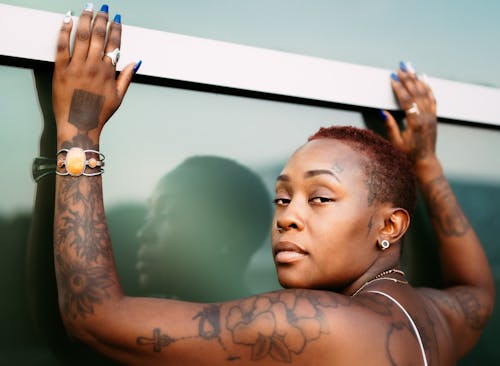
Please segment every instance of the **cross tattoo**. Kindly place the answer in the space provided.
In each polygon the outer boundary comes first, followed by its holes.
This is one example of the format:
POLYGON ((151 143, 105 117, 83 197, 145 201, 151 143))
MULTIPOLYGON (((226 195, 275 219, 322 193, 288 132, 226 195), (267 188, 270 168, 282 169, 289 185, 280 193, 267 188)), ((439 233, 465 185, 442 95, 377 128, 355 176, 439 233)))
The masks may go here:
POLYGON ((175 339, 170 337, 165 334, 161 334, 160 328, 153 328, 153 338, 144 337, 140 336, 136 338, 136 344, 140 346, 145 345, 153 345, 153 352, 160 352, 162 347, 167 346, 175 341, 175 339))

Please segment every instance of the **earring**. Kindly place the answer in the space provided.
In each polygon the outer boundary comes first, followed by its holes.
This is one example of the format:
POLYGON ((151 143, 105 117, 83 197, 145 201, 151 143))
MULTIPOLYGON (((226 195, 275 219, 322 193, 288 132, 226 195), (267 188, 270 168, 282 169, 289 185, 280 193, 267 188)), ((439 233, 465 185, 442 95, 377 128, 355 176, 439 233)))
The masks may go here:
POLYGON ((390 242, 389 241, 384 239, 384 240, 381 241, 379 245, 382 250, 385 250, 389 248, 390 244, 390 242))

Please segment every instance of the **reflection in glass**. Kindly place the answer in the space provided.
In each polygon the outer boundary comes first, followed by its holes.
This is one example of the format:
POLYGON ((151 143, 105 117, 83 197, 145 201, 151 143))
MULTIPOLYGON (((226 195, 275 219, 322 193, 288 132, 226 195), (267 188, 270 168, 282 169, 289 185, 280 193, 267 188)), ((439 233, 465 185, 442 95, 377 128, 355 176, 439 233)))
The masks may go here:
POLYGON ((219 301, 247 295, 248 291, 245 284, 245 274, 250 258, 266 238, 270 227, 271 217, 271 199, 261 179, 251 170, 231 159, 213 156, 196 156, 187 159, 161 179, 149 199, 149 211, 146 222, 138 234, 141 245, 139 250, 137 266, 140 286, 146 293, 196 301, 219 301))

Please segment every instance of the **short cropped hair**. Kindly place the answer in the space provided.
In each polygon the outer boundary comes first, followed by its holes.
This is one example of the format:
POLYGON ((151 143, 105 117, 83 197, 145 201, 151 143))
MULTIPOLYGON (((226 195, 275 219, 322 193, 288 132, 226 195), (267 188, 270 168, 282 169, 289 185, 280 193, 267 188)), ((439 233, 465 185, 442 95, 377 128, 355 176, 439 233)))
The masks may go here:
POLYGON ((335 139, 345 143, 355 150, 363 154, 365 158, 364 171, 366 175, 366 183, 368 190, 368 204, 371 205, 375 199, 382 203, 388 202, 407 211, 411 216, 415 210, 417 193, 415 173, 411 162, 405 154, 399 150, 391 143, 381 136, 369 130, 346 126, 334 126, 326 128, 322 127, 313 135, 309 137, 308 141, 320 139, 335 139))

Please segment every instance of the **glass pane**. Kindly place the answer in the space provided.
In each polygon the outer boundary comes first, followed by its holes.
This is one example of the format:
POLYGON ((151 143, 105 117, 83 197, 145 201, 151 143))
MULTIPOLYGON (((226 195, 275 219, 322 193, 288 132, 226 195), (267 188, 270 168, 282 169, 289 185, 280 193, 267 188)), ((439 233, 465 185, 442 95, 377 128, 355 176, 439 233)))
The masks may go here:
MULTIPOLYGON (((500 39, 498 20, 500 13, 500 1, 443 0, 438 2, 431 0, 410 1, 388 0, 376 1, 306 0, 266 0, 238 1, 230 0, 208 1, 193 0, 175 1, 150 1, 146 3, 129 0, 109 0, 111 12, 121 12, 126 24, 183 34, 278 50, 388 69, 394 69, 400 59, 412 61, 417 68, 429 75, 447 79, 500 87, 500 73, 490 72, 497 69, 500 51, 495 40, 500 39)), ((3 0, 4 3, 64 13, 70 9, 79 15, 83 2, 77 0, 58 0, 44 1, 22 0, 3 0)))
MULTIPOLYGON (((104 184, 105 203, 119 271, 126 291, 132 295, 150 295, 215 301, 278 288, 269 249, 268 220, 274 180, 289 155, 319 127, 336 123, 364 126, 362 113, 146 85, 133 84, 121 108, 105 128, 101 148, 106 157, 104 184), (221 192, 214 189, 226 182, 232 183, 221 192), (260 234, 245 242, 249 230, 260 234), (192 247, 192 242, 199 244, 203 241, 205 247, 192 247), (262 183, 263 190, 251 190, 262 183), (222 222, 226 226, 216 227, 216 222, 222 222), (231 212, 229 220, 222 215, 231 212)), ((0 66, 0 103, 4 133, 0 135, 2 154, 0 185, 4 193, 0 202, 1 224, 4 233, 0 287, 10 298, 1 304, 0 320, 4 326, 1 337, 0 360, 7 364, 66 364, 77 359, 83 364, 107 363, 87 350, 82 351, 67 340, 59 320, 51 251, 52 236, 53 176, 44 177, 37 186, 42 195, 37 198, 35 216, 31 216, 35 187, 30 175, 31 159, 37 155, 43 120, 31 70, 0 66)), ((496 240, 499 235, 500 172, 497 168, 500 149, 500 131, 441 123, 439 127, 438 152, 460 201, 485 246, 498 285, 500 281, 500 260, 496 240)), ((425 212, 420 209, 415 217, 407 248, 408 266, 416 282, 428 283, 433 281, 434 266, 428 259, 433 247, 425 212)), ((498 337, 499 312, 497 307, 480 343, 461 365, 485 364, 499 355, 494 340, 498 337)), ((42 153, 49 156, 55 152, 53 131, 50 127, 50 74, 37 72, 42 109, 46 115, 45 131, 50 145, 42 144, 42 153)))
MULTIPOLYGON (((106 157, 104 181, 105 204, 119 272, 126 292, 132 295, 170 297, 202 301, 218 301, 279 288, 270 252, 269 237, 272 193, 275 179, 289 155, 321 126, 337 122, 363 126, 362 113, 153 86, 132 84, 122 107, 106 127, 100 146, 106 157)), ((38 153, 40 134, 44 131, 40 151, 49 158, 53 158, 55 132, 50 110, 50 74, 41 70, 36 72, 38 98, 32 71, 2 66, 0 72, 4 134, 0 136, 3 155, 1 170, 9 173, 1 182, 6 197, 0 202, 1 226, 7 234, 2 242, 4 264, 1 285, 5 293, 12 294, 11 301, 2 303, 4 310, 0 315, 6 331, 1 335, 0 360, 12 364, 88 364, 107 364, 100 356, 69 341, 59 320, 52 253, 53 201, 54 175, 45 176, 36 187, 30 175, 31 162, 38 153), (33 205, 35 187, 39 191, 33 205)))
MULTIPOLYGON (((177 279, 186 278, 175 291, 151 285, 144 288, 154 293, 200 301, 208 299, 198 296, 208 296, 213 301, 277 288, 268 236, 274 182, 288 156, 321 126, 341 122, 362 126, 362 117, 360 113, 200 92, 144 85, 132 85, 125 103, 106 128, 101 145, 108 161, 104 183, 106 205, 112 215, 126 214, 112 208, 135 204, 143 206, 149 196, 149 217, 143 227, 121 226, 119 235, 128 238, 127 246, 135 248, 143 242, 139 263, 144 286, 153 272, 164 277, 159 282, 165 286, 174 268, 177 279), (190 232, 190 238, 197 237, 196 242, 216 249, 207 252, 193 248, 182 256, 168 255, 156 267, 163 267, 162 271, 150 268, 161 255, 151 247, 164 247, 167 252, 173 249, 176 239, 189 248, 188 240, 182 233, 160 232, 160 227, 168 226, 171 221, 190 232), (216 281, 229 278, 235 280, 241 277, 241 281, 219 288, 216 281), (232 232, 239 227, 237 236, 226 235, 218 236, 218 231, 232 232), (244 259, 251 255, 249 270, 243 274, 240 269, 247 267, 244 259), (184 212, 178 217, 171 212, 180 209, 184 212), (245 238, 255 237, 256 231, 260 231, 253 243, 245 238), (141 233, 137 240, 135 232, 125 233, 127 229, 141 233), (191 274, 194 269, 197 274, 193 279, 191 274), (157 241, 163 236, 163 244, 157 241), (229 272, 224 275, 224 266, 229 272)), ((141 210, 136 205, 136 214, 141 210)))
MULTIPOLYGON (((0 242, 1 253, 0 258, 0 292, 2 296, 0 303, 0 323, 2 327, 0 334, 0 364, 50 364, 43 361, 51 359, 48 349, 43 347, 36 333, 32 318, 30 294, 26 285, 27 275, 25 266, 28 249, 27 245, 30 229, 35 185, 31 178, 31 163, 38 150, 42 120, 34 86, 32 70, 0 66, 0 104, 2 133, 0 133, 0 170, 2 174, 0 181, 1 198, 0 203, 0 231, 2 235, 0 242)), ((50 272, 51 268, 46 268, 45 272, 50 272)))

